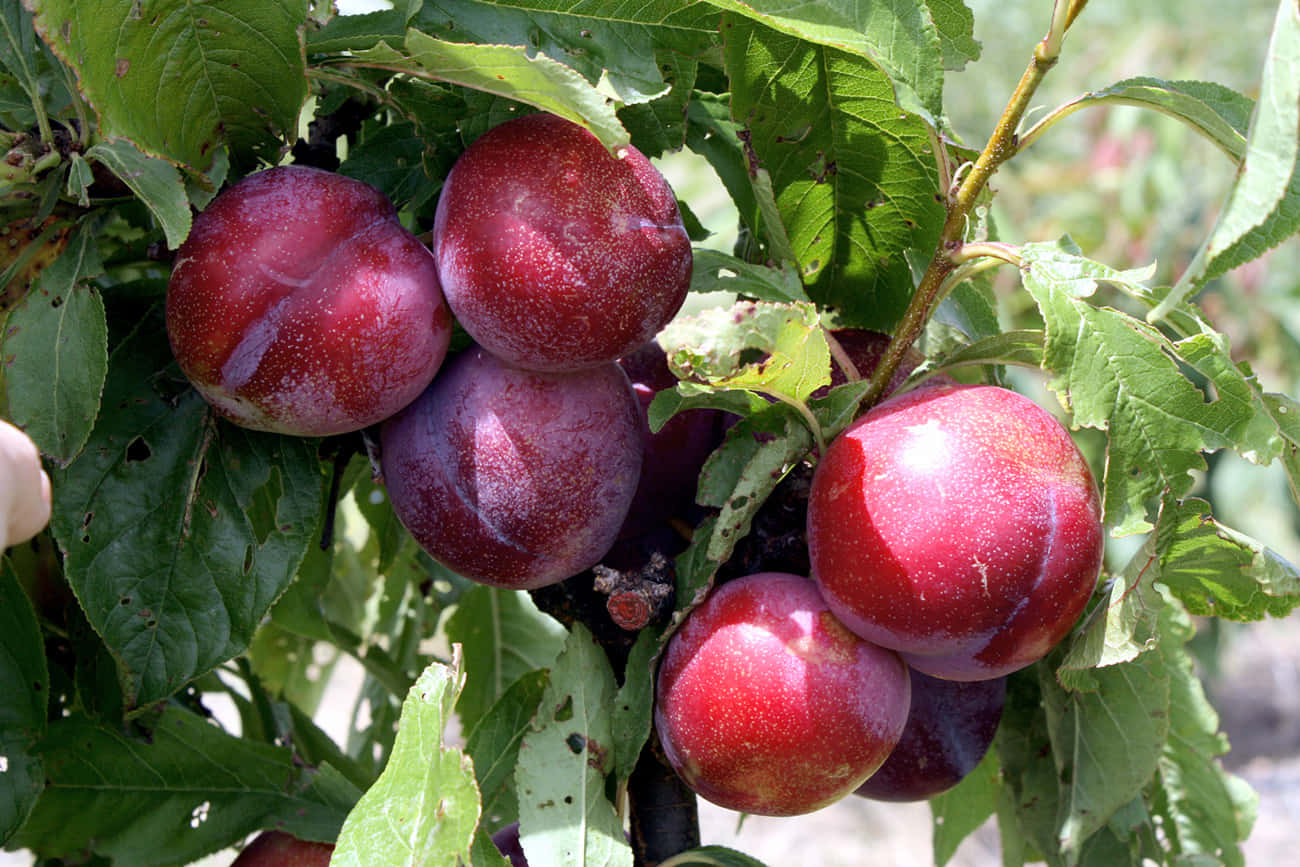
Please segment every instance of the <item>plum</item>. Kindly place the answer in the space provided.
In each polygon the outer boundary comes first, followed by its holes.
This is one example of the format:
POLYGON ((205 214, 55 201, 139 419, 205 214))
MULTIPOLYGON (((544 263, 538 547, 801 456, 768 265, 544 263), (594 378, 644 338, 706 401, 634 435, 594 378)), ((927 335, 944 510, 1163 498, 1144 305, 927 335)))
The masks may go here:
POLYGON ((935 677, 975 681, 1005 675, 1041 658, 1070 631, 1094 589, 1101 565, 1103 542, 1099 493, 1089 467, 1067 431, 1050 413, 1013 391, 991 386, 940 383, 887 399, 855 422, 830 445, 814 473, 807 515, 807 532, 813 576, 832 610, 857 635, 901 653, 910 666, 935 677))
MULTIPOLYGON (((631 538, 653 532, 666 521, 675 517, 685 517, 694 505, 699 474, 707 458, 723 439, 726 414, 714 409, 698 408, 683 411, 672 417, 659 431, 649 434, 641 475, 629 514, 620 533, 620 538, 631 538)), ((673 387, 678 381, 669 368, 665 351, 653 341, 618 361, 631 380, 643 412, 647 411, 650 403, 658 392, 673 387)))
POLYGON ((335 845, 302 840, 280 831, 265 831, 244 848, 230 867, 328 867, 335 845))
POLYGON ((477 346, 450 360, 424 394, 380 427, 381 469, 397 517, 431 557, 468 579, 494 586, 524 590, 556 583, 595 565, 614 542, 636 489, 644 448, 644 423, 629 381, 616 362, 574 372, 537 372, 514 368, 477 346))
POLYGON ((762 815, 785 816, 813 812, 850 794, 882 764, 899 739, 908 713, 910 690, 907 669, 898 655, 854 636, 833 616, 810 579, 785 573, 756 573, 721 584, 689 614, 668 642, 658 670, 654 720, 667 760, 685 783, 702 797, 724 808, 762 815))
POLYGON ((980 763, 992 743, 1000 721, 1006 695, 1006 677, 975 681, 956 681, 934 678, 910 669, 911 706, 901 739, 886 761, 854 794, 872 799, 887 801, 916 801, 929 799, 957 785, 980 763))
POLYGON ((515 822, 500 829, 490 837, 497 850, 510 862, 511 867, 528 867, 528 862, 521 846, 519 823, 515 822))
POLYGON ((184 374, 220 415, 246 428, 305 436, 323 436, 355 431, 383 420, 410 402, 429 384, 447 353, 452 324, 431 252, 400 223, 394 207, 380 191, 355 179, 309 167, 281 166, 250 175, 222 192, 198 217, 177 255, 166 296, 166 324, 172 350, 184 374))
POLYGON ((570 370, 614 361, 650 340, 680 309, 691 281, 692 251, 673 193, 659 171, 633 146, 613 155, 587 129, 555 115, 536 113, 512 119, 477 138, 459 158, 443 185, 435 216, 433 247, 447 299, 458 321, 478 344, 516 366, 539 370, 570 370))

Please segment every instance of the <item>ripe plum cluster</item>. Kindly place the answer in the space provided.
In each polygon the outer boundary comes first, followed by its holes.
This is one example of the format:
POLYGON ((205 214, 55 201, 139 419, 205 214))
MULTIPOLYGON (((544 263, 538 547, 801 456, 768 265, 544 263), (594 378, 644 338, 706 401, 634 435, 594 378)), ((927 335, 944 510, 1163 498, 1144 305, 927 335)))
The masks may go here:
POLYGON ((337 435, 378 424, 382 471, 396 515, 430 556, 467 578, 494 586, 523 590, 555 583, 594 566, 617 539, 642 481, 649 501, 673 497, 672 485, 643 470, 645 451, 652 446, 642 403, 619 361, 645 346, 678 311, 689 288, 693 253, 673 193, 662 176, 635 147, 612 155, 587 129, 550 114, 529 114, 498 125, 469 145, 446 178, 435 213, 431 250, 402 225, 391 203, 376 189, 345 176, 306 167, 280 167, 250 175, 221 194, 198 218, 177 259, 167 294, 167 330, 181 369, 220 415, 247 428, 307 436, 337 435), (447 360, 454 318, 474 343, 447 360))
MULTIPOLYGON (((657 170, 633 147, 613 155, 586 129, 550 114, 527 114, 492 128, 469 146, 448 175, 438 201, 429 248, 403 226, 389 200, 365 183, 311 168, 281 167, 250 175, 221 194, 198 218, 178 256, 165 303, 169 338, 180 367, 218 414, 246 428, 324 437, 377 425, 382 473, 396 515, 429 556, 473 581, 509 589, 541 589, 582 573, 691 508, 699 470, 727 427, 721 413, 695 410, 678 416, 652 437, 645 419, 649 399, 675 381, 653 338, 681 308, 691 279, 692 252, 673 193, 657 170), (448 358, 454 320, 473 343, 448 358)), ((659 662, 654 720, 665 755, 686 785, 716 804, 755 814, 793 815, 819 809, 852 793, 880 799, 924 799, 953 786, 978 764, 996 732, 1009 674, 1043 657, 1071 629, 1095 587, 1103 550, 1097 485, 1068 432, 1047 411, 1012 391, 938 377, 876 405, 836 438, 819 458, 798 513, 796 566, 733 569, 673 633, 659 662)), ((839 365, 866 376, 876 367, 889 341, 885 334, 833 331, 839 365)), ((888 387, 895 389, 924 358, 913 352, 888 387)))
MULTIPOLYGON (((1094 590, 1101 564, 1103 541, 1098 487, 1068 432, 1046 410, 1010 390, 935 377, 909 392, 888 397, 848 427, 819 458, 807 494, 805 533, 810 577, 762 572, 726 579, 690 614, 668 642, 658 670, 655 723, 665 755, 680 777, 704 798, 731 809, 778 816, 812 812, 851 793, 879 800, 921 800, 950 789, 974 769, 991 745, 1001 716, 1008 675, 1040 659, 1070 631, 1094 590)), ((872 372, 881 355, 883 337, 842 333, 840 344, 863 375, 872 372)))

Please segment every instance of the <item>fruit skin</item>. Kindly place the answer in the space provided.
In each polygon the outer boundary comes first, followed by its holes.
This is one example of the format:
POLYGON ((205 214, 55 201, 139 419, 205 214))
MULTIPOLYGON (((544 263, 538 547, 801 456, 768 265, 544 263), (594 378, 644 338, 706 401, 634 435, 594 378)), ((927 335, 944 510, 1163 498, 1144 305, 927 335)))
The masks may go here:
POLYGON ((265 831, 244 848, 230 867, 328 867, 335 845, 301 840, 281 831, 265 831))
POLYGON ((540 370, 569 370, 614 361, 650 340, 682 306, 690 281, 693 253, 672 191, 654 166, 632 146, 616 158, 585 128, 551 114, 529 114, 493 128, 473 142, 454 165, 443 186, 435 216, 433 248, 448 301, 462 327, 484 348, 517 366, 540 370))
POLYGON ((856 634, 901 653, 910 666, 933 676, 958 680, 976 680, 1002 676, 1038 660, 1070 630, 1093 591, 1101 565, 1103 542, 1099 495, 1089 468, 1066 430, 1050 414, 1026 398, 1003 388, 942 383, 891 398, 871 409, 831 444, 815 472, 808 507, 808 538, 813 575, 832 610, 856 634))
POLYGON ((521 846, 519 823, 515 822, 500 829, 491 836, 492 841, 502 856, 508 860, 512 867, 528 867, 528 862, 521 846))
POLYGON ((887 801, 913 801, 926 800, 954 787, 978 765, 991 745, 1000 721, 1006 694, 1006 677, 966 682, 937 679, 910 669, 911 701, 909 714, 901 739, 886 761, 854 794, 872 799, 887 801))
POLYGON ((452 323, 431 254, 400 222, 393 206, 379 191, 355 179, 309 167, 283 166, 252 174, 221 193, 195 220, 191 233, 179 249, 166 296, 166 322, 172 349, 185 375, 220 415, 246 428, 306 436, 323 436, 353 431, 381 421, 414 399, 430 382, 447 352, 452 323))
POLYGON ((901 735, 908 711, 910 687, 906 668, 897 655, 856 637, 834 618, 810 579, 783 573, 757 573, 722 584, 690 613, 668 644, 659 666, 654 720, 667 760, 687 785, 707 800, 733 810, 776 817, 817 811, 849 794, 883 763, 901 735))
MULTIPOLYGON (((880 332, 862 329, 836 329, 831 331, 831 335, 839 344, 856 368, 860 378, 865 379, 870 377, 883 357, 891 339, 890 335, 880 332)), ((892 394, 906 381, 907 377, 925 361, 925 357, 914 347, 909 347, 885 388, 885 395, 892 394)), ((823 395, 831 388, 847 383, 847 377, 840 365, 833 360, 831 368, 831 385, 815 392, 814 397, 823 395)))
POLYGON ((644 449, 644 423, 629 381, 617 363, 565 374, 527 371, 512 367, 476 346, 452 359, 419 398, 380 427, 381 468, 396 515, 428 554, 454 571, 476 582, 512 589, 529 589, 556 583, 595 565, 615 540, 636 488, 644 449))

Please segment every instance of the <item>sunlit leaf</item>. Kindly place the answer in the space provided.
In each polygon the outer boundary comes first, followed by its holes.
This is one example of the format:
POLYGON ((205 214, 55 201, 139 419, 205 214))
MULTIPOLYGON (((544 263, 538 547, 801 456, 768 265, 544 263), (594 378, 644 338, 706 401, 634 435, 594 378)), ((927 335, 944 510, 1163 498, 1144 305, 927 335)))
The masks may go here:
POLYGON ((724 56, 732 87, 732 114, 743 127, 753 160, 770 178, 782 225, 809 296, 821 304, 840 309, 845 325, 891 331, 912 293, 913 279, 905 251, 935 247, 945 211, 936 197, 938 182, 928 129, 922 118, 898 109, 888 75, 870 60, 842 49, 815 44, 745 19, 728 17, 724 31, 724 56))
POLYGON ((595 644, 586 628, 575 624, 569 640, 553 668, 532 730, 525 734, 515 775, 519 806, 521 843, 529 862, 541 864, 632 865, 632 853, 624 837, 622 824, 606 794, 605 776, 613 770, 615 758, 610 716, 617 687, 605 652, 595 644))
POLYGON ((432 662, 415 682, 403 703, 396 740, 387 765, 374 785, 364 794, 343 825, 331 863, 337 867, 367 867, 374 864, 433 865, 455 864, 458 857, 466 859, 481 811, 472 762, 461 750, 444 745, 443 739, 463 677, 455 660, 449 665, 432 662))

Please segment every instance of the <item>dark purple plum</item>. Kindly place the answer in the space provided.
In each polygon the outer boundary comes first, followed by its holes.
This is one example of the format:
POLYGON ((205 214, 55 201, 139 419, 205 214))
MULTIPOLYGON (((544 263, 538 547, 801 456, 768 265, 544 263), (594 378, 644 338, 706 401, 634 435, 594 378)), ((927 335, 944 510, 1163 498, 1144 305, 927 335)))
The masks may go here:
POLYGON ((637 485, 644 448, 644 422, 628 379, 616 362, 568 373, 526 371, 511 366, 476 346, 452 359, 421 397, 380 427, 381 467, 395 513, 417 542, 434 559, 470 580, 498 587, 528 589, 556 583, 595 565, 615 541, 637 485))
POLYGON ((978 765, 991 745, 1000 721, 1006 694, 1006 677, 964 682, 933 678, 912 669, 910 673, 911 689, 911 706, 901 739, 887 760, 855 793, 871 799, 887 801, 916 801, 929 799, 957 785, 978 765))
MULTIPOLYGON (((648 434, 645 458, 636 494, 620 537, 630 538, 652 532, 672 517, 686 517, 694 504, 699 473, 710 453, 723 441, 725 414, 713 409, 692 409, 676 414, 659 431, 648 434)), ((658 392, 673 387, 678 380, 669 369, 665 352, 657 343, 651 342, 618 361, 631 380, 643 412, 647 411, 650 403, 658 392)))
POLYGON ((448 303, 465 330, 483 347, 516 366, 541 370, 570 370, 614 361, 650 340, 675 314, 685 299, 692 271, 692 249, 672 191, 658 170, 633 146, 614 156, 584 127, 550 114, 530 114, 498 125, 474 141, 460 157, 445 181, 436 211, 433 246, 448 303))
POLYGON ((492 835, 491 840, 498 850, 510 863, 512 867, 528 867, 528 862, 523 851, 520 839, 519 822, 515 822, 502 828, 492 835))

